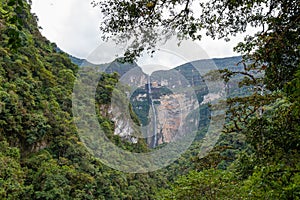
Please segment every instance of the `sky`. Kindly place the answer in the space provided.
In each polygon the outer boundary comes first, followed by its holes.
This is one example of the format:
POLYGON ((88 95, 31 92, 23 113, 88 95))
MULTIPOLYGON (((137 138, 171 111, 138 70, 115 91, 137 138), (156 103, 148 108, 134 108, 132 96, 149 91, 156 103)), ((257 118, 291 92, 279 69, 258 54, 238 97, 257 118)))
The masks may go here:
MULTIPOLYGON (((38 23, 41 28, 42 26, 41 33, 52 42, 54 42, 64 51, 79 58, 87 58, 96 49, 97 49, 102 42, 101 37, 101 33, 99 29, 102 17, 101 16, 100 8, 93 8, 91 4, 91 0, 32 0, 32 13, 35 13, 38 17, 39 21, 38 23)), ((198 43, 202 49, 206 52, 206 56, 202 58, 217 58, 234 56, 239 55, 233 52, 233 47, 240 41, 242 41, 243 36, 239 35, 228 43, 222 40, 213 40, 207 37, 205 37, 198 43)))

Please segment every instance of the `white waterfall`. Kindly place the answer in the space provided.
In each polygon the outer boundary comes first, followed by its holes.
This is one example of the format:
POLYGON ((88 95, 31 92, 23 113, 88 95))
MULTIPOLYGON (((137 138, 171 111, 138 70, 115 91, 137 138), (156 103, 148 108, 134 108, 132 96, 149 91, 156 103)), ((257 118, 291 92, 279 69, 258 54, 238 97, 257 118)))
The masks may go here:
POLYGON ((152 108, 153 116, 153 129, 154 133, 153 142, 153 146, 151 147, 155 148, 157 143, 157 123, 156 112, 151 96, 151 86, 150 75, 148 75, 148 90, 149 100, 152 108))

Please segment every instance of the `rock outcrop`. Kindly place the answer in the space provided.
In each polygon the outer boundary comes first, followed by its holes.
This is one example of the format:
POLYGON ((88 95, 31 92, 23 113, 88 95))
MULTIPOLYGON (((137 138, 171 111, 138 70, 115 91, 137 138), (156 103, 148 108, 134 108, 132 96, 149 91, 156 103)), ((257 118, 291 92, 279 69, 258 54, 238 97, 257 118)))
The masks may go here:
POLYGON ((178 137, 180 137, 189 133, 184 133, 183 131, 187 125, 187 118, 190 113, 198 108, 198 103, 196 98, 189 98, 191 97, 184 94, 172 94, 166 95, 161 97, 160 101, 160 105, 157 106, 157 117, 158 121, 157 125, 158 139, 157 143, 159 144, 172 142, 178 137))

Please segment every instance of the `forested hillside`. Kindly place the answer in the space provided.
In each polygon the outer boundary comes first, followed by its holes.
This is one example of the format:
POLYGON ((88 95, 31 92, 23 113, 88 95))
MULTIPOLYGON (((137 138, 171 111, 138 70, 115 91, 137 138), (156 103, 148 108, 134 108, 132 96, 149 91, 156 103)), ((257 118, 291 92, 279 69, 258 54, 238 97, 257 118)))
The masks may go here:
MULTIPOLYGON (((0 199, 79 199, 236 199, 300 199, 300 76, 299 53, 299 4, 295 1, 272 1, 272 9, 279 8, 279 17, 270 17, 265 20, 259 14, 252 18, 246 18, 255 24, 256 20, 267 21, 269 30, 258 36, 257 40, 248 40, 237 48, 244 56, 244 71, 241 73, 233 68, 229 70, 226 65, 220 70, 225 82, 241 80, 240 86, 250 87, 254 90, 243 97, 232 95, 227 101, 228 108, 226 125, 215 148, 206 157, 199 157, 198 152, 202 144, 201 140, 195 141, 187 151, 170 166, 151 173, 135 174, 126 173, 109 168, 88 152, 78 135, 72 112, 72 91, 79 67, 72 63, 68 55, 58 50, 57 46, 49 41, 40 34, 37 23, 37 17, 30 13, 30 1, 20 0, 1 0, 0 6, 0 199), (252 76, 262 72, 265 76, 252 76)), ((102 74, 98 85, 95 106, 98 110, 98 120, 109 139, 122 148, 135 152, 150 151, 143 140, 137 143, 131 143, 113 134, 115 126, 106 110, 113 89, 119 78, 117 74, 102 74)), ((120 20, 142 18, 146 17, 149 21, 142 19, 137 22, 149 22, 160 15, 155 15, 155 6, 159 6, 160 1, 150 2, 139 1, 138 7, 129 3, 118 4, 118 1, 103 1, 108 4, 107 9, 116 4, 117 11, 109 14, 134 15, 120 20)), ((242 29, 243 21, 238 21, 237 27, 231 26, 228 21, 245 19, 230 16, 225 23, 220 19, 211 18, 208 11, 205 19, 210 21, 211 34, 226 27, 232 28, 228 32, 242 29), (221 24, 217 27, 211 26, 215 21, 221 24)), ((226 1, 224 8, 233 9, 243 7, 238 15, 249 14, 249 10, 259 1, 252 1, 247 6, 237 1, 226 1)), ((107 32, 111 31, 118 26, 118 31, 127 31, 122 26, 128 25, 126 21, 116 22, 109 24, 106 20, 107 32)), ((188 34, 196 40, 196 23, 185 23, 184 34, 188 34)), ((221 2, 209 5, 209 9, 223 9, 221 2)), ((136 124, 140 123, 135 114, 131 112, 136 124)), ((182 12, 177 21, 182 24, 180 20, 187 12, 182 12)), ((167 1, 167 4, 175 4, 180 1, 167 1)), ((73 58, 79 65, 83 61, 73 58)), ((119 94, 125 96, 122 90, 119 94)))
MULTIPOLYGON (((30 4, 23 0, 5 0, 0 2, 0 44, 0 133, 0 199, 127 199, 148 199, 153 196, 157 186, 148 174, 125 174, 102 165, 98 160, 90 155, 80 141, 73 121, 71 109, 71 96, 76 73, 78 67, 72 63, 67 54, 57 51, 56 45, 50 42, 39 33, 35 15, 30 14, 30 4)), ((115 75, 102 77, 99 89, 101 94, 111 94, 110 90, 118 80, 115 75)), ((109 119, 101 118, 101 122, 106 124, 108 135, 112 136, 113 125, 109 119)), ((99 97, 98 102, 104 104, 107 97, 99 97)), ((119 138, 115 138, 115 142, 123 143, 119 138)), ((131 145, 124 142, 123 145, 131 145)))

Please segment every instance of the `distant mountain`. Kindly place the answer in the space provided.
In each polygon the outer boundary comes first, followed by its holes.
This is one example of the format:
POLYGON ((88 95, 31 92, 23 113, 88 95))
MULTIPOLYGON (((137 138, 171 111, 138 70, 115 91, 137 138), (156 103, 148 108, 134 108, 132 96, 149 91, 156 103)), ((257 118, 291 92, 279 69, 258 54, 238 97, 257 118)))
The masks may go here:
MULTIPOLYGON (((149 127, 147 135, 151 136, 147 141, 149 147, 154 147, 161 144, 170 142, 180 134, 180 127, 189 126, 187 123, 182 121, 182 117, 187 119, 194 109, 199 109, 199 114, 198 130, 202 129, 209 124, 210 110, 205 99, 209 93, 219 92, 217 91, 208 91, 208 88, 202 76, 211 70, 216 69, 228 69, 238 71, 243 70, 242 64, 237 64, 243 59, 239 56, 235 57, 208 59, 200 60, 187 63, 167 71, 157 71, 153 72, 150 79, 148 77, 136 63, 123 63, 116 61, 109 64, 94 65, 83 60, 70 56, 71 60, 76 64, 83 66, 92 65, 109 74, 116 72, 119 74, 122 83, 135 87, 133 92, 130 97, 130 101, 133 109, 140 121, 142 126, 156 127, 156 131, 149 127), (189 94, 189 90, 194 92, 189 94), (193 93, 196 96, 192 98, 193 93), (152 136, 155 131, 155 136, 152 136)), ((227 92, 237 95, 242 91, 238 86, 237 82, 230 82, 227 92)), ((219 94, 215 93, 212 97, 217 98, 219 94)))
MULTIPOLYGON (((175 69, 182 73, 189 81, 193 81, 192 85, 198 84, 195 82, 202 82, 202 78, 198 79, 195 77, 200 77, 198 70, 196 70, 195 66, 200 66, 203 68, 208 68, 212 66, 212 62, 218 69, 228 69, 238 71, 243 70, 243 66, 239 63, 243 60, 241 56, 236 56, 232 57, 218 58, 209 59, 205 59, 189 62, 174 68, 175 69)), ((99 64, 94 64, 89 62, 85 59, 78 58, 74 56, 70 55, 69 56, 69 57, 73 63, 81 67, 88 66, 106 67, 105 72, 110 73, 116 72, 121 76, 122 76, 129 71, 136 67, 140 67, 135 62, 131 64, 132 63, 123 63, 116 61, 113 62, 108 65, 107 63, 105 64, 97 65, 99 64)))
MULTIPOLYGON (((195 67, 194 69, 193 65, 206 67, 204 66, 210 66, 212 62, 213 62, 218 69, 223 69, 238 70, 242 70, 242 66, 243 65, 239 64, 242 60, 242 56, 235 56, 233 57, 218 58, 208 59, 203 59, 187 63, 182 65, 175 68, 176 69, 180 71, 187 71, 187 73, 189 73, 193 71, 195 72, 195 67)), ((132 64, 128 63, 123 63, 115 61, 110 64, 110 66, 108 70, 107 68, 107 73, 117 72, 121 75, 125 74, 127 72, 135 67, 139 66, 135 63, 132 64)), ((69 57, 73 63, 79 66, 89 66, 91 65, 96 66, 100 66, 89 62, 85 59, 78 58, 74 56, 70 55, 69 56, 69 57)))
MULTIPOLYGON (((235 71, 243 71, 243 65, 239 62, 243 61, 241 56, 235 56, 233 57, 219 58, 196 60, 198 61, 189 62, 174 68, 178 72, 186 79, 195 90, 196 94, 201 104, 203 97, 207 92, 204 89, 204 87, 198 87, 205 85, 204 81, 201 76, 203 76, 203 71, 208 71, 214 69, 227 69, 235 71), (200 72, 199 69, 203 69, 204 70, 200 72)), ((132 73, 138 73, 132 69, 136 68, 140 76, 144 76, 137 82, 140 82, 136 85, 141 85, 143 80, 145 82, 147 75, 141 71, 143 70, 135 63, 123 63, 116 61, 109 64, 105 64, 97 65, 90 63, 86 60, 77 58, 73 56, 69 55, 70 58, 73 63, 80 66, 93 66, 101 68, 105 72, 110 74, 116 71, 122 78, 125 74, 128 76, 132 76, 132 73), (130 75, 128 73, 130 70, 130 75)), ((238 88, 238 80, 242 77, 239 75, 234 79, 230 80, 228 84, 229 95, 237 95, 241 89, 238 88)), ((156 76, 165 72, 157 71, 152 76, 156 73, 156 76)))
POLYGON ((71 58, 72 63, 76 64, 76 65, 80 66, 87 60, 83 59, 82 59, 75 57, 71 55, 69 55, 70 60, 71 58))

